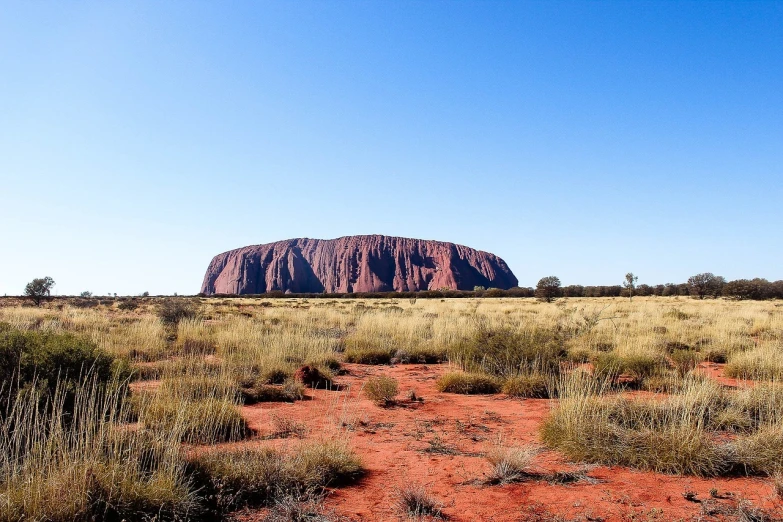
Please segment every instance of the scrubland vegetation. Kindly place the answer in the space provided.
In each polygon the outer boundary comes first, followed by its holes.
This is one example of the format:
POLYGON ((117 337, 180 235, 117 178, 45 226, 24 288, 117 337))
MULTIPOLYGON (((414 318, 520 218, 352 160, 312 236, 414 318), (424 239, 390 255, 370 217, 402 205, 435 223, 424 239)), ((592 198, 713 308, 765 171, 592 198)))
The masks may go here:
MULTIPOLYGON (((551 303, 517 299, 450 300, 208 299, 59 299, 31 307, 10 299, 0 301, 0 368, 2 411, 0 421, 0 520, 107 520, 219 518, 244 507, 266 508, 270 520, 288 520, 299 509, 316 510, 327 486, 338 486, 358 479, 363 465, 339 431, 328 439, 307 436, 282 447, 267 442, 282 433, 254 433, 241 413, 242 404, 306 399, 310 388, 337 389, 344 364, 423 364, 443 362, 450 368, 436 382, 440 393, 503 394, 516 398, 551 399, 551 413, 540 429, 541 443, 577 462, 619 465, 665 473, 705 476, 755 475, 774 477, 783 474, 783 305, 778 301, 637 297, 633 301, 614 299, 561 299, 551 303)), ((494 484, 510 483, 529 475, 533 451, 518 448, 487 452, 494 484)), ((392 405, 400 393, 397 381, 380 375, 364 382, 365 397, 382 406, 392 405)), ((400 493, 400 504, 408 513, 440 514, 441 506, 419 487, 400 493)))

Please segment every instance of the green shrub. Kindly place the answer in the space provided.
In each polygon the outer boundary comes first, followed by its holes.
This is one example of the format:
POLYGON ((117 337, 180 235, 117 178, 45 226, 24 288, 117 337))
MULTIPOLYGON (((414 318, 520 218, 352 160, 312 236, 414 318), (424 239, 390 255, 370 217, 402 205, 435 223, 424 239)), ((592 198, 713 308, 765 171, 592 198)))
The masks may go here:
MULTIPOLYGON (((58 385, 64 390, 63 399, 66 411, 72 411, 75 391, 78 381, 88 374, 97 383, 103 385, 113 382, 120 384, 130 376, 130 369, 126 362, 119 360, 101 350, 90 340, 68 333, 55 333, 35 331, 22 331, 6 326, 0 329, 0 385, 23 389, 33 386, 39 391, 42 403, 47 401, 58 385)), ((6 403, 15 395, 11 392, 5 392, 2 400, 6 403)))
POLYGON ((492 376, 483 374, 459 372, 451 372, 443 375, 437 380, 436 385, 440 392, 463 394, 491 394, 498 393, 501 388, 501 384, 498 379, 492 376))
POLYGON ((386 376, 378 376, 376 377, 370 377, 365 384, 364 389, 364 394, 372 401, 385 406, 393 403, 398 393, 399 389, 398 383, 396 379, 386 376))

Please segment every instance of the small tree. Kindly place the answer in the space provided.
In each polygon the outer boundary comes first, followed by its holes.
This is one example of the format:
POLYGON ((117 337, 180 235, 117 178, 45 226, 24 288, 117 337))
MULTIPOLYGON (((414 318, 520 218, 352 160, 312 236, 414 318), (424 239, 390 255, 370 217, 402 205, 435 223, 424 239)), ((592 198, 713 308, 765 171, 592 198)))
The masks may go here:
POLYGON ((51 277, 47 276, 43 278, 37 278, 27 284, 25 288, 24 294, 32 299, 38 307, 45 297, 50 296, 51 290, 55 283, 51 277))
POLYGON ((708 272, 695 275, 690 277, 687 282, 689 292, 691 296, 703 299, 707 296, 717 297, 721 292, 726 282, 724 278, 708 272))
POLYGON ((551 302, 560 295, 560 291, 561 283, 558 277, 554 276, 548 276, 539 280, 539 281, 536 287, 535 296, 540 300, 546 302, 551 302))
POLYGON ((629 301, 632 301, 633 294, 636 287, 636 283, 638 279, 638 276, 635 276, 631 271, 625 275, 625 281, 623 282, 623 286, 628 289, 629 293, 629 301))
POLYGON ((88 291, 83 291, 82 293, 81 291, 80 297, 85 298, 89 298, 93 296, 92 292, 88 291))

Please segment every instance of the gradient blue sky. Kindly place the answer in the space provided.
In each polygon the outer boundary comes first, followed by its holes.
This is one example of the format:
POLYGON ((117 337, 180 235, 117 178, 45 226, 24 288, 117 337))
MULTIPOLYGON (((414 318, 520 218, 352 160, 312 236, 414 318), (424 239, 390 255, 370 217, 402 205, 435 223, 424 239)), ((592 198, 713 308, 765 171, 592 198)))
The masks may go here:
POLYGON ((57 293, 196 293, 212 255, 237 247, 300 236, 322 238, 374 233, 451 241, 496 253, 506 260, 524 287, 552 273, 566 284, 619 284, 628 270, 638 274, 640 283, 680 282, 696 272, 711 271, 731 279, 758 276, 782 280, 783 170, 783 2, 203 2, 34 2, 0 3, 0 294, 18 294, 32 277, 53 276, 57 293))

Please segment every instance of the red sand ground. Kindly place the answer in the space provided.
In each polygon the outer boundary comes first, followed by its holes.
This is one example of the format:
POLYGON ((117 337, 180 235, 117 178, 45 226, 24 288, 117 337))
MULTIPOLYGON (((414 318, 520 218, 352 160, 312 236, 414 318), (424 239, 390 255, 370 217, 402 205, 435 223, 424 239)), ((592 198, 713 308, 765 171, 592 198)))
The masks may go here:
MULTIPOLYGON (((727 508, 744 499, 770 512, 781 513, 769 479, 758 478, 703 479, 634 471, 620 467, 593 467, 587 473, 596 483, 582 482, 560 485, 537 481, 500 486, 482 484, 490 467, 482 455, 496 444, 500 437, 505 445, 537 443, 539 426, 550 409, 550 400, 512 399, 502 396, 464 396, 437 392, 434 380, 448 369, 443 365, 368 366, 347 364, 348 374, 338 377, 337 382, 345 388, 341 391, 307 390, 311 399, 295 403, 264 403, 244 407, 243 412, 251 426, 262 435, 274 432, 274 417, 289 419, 307 426, 309 439, 341 432, 362 458, 368 473, 355 485, 333 490, 327 500, 327 505, 348 520, 398 521, 402 518, 395 506, 399 488, 413 484, 422 484, 444 504, 444 512, 451 521, 481 521, 552 520, 544 514, 558 515, 570 520, 718 520, 721 515, 705 515, 703 507, 727 508), (402 400, 399 406, 383 408, 366 399, 361 392, 362 383, 371 375, 387 375, 399 380, 402 400), (421 403, 411 403, 406 397, 410 389, 425 400, 421 403), (687 501, 683 495, 687 491, 696 492, 698 501, 687 501), (710 490, 717 490, 719 499, 711 498, 710 490)), ((535 461, 542 471, 573 470, 581 467, 566 461, 556 452, 542 451, 535 461)), ((281 444, 280 440, 257 440, 259 444, 281 444)))

